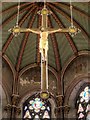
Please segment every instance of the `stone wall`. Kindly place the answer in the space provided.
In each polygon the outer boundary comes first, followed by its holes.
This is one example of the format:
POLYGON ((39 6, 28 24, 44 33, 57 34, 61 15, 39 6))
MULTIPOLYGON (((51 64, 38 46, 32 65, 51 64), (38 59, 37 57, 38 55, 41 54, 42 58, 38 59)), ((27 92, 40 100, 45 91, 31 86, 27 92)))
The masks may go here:
POLYGON ((81 87, 86 83, 90 83, 90 57, 88 56, 82 56, 78 57, 71 63, 70 64, 65 72, 64 77, 64 89, 65 99, 64 104, 68 104, 70 106, 70 110, 68 114, 69 119, 70 118, 74 117, 72 118, 76 118, 76 107, 75 109, 76 97, 77 95, 80 90, 81 87))

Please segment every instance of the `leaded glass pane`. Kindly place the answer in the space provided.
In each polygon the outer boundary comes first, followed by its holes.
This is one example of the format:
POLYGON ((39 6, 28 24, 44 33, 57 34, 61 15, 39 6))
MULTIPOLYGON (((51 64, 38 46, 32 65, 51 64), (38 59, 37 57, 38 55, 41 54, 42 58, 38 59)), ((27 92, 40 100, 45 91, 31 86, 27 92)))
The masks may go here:
POLYGON ((25 113, 24 118, 31 118, 31 116, 28 109, 25 113))
POLYGON ((85 111, 84 110, 81 104, 79 104, 78 113, 81 112, 85 111))
POLYGON ((86 120, 84 119, 89 120, 90 120, 90 86, 86 86, 81 92, 79 95, 76 103, 77 103, 77 112, 78 120, 86 120))
POLYGON ((27 100, 26 101, 23 105, 23 118, 31 118, 33 120, 37 118, 39 119, 37 120, 44 118, 50 119, 51 117, 51 105, 49 101, 47 100, 42 100, 41 98, 33 96, 34 97, 31 97, 27 100))
POLYGON ((43 117, 44 119, 47 118, 49 119, 50 117, 48 112, 47 109, 44 113, 43 117))

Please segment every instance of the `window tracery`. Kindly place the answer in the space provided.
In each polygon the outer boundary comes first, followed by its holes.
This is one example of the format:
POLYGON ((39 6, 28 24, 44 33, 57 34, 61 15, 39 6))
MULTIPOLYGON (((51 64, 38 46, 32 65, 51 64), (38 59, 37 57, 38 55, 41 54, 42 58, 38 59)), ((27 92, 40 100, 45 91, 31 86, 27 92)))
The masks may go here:
POLYGON ((33 120, 37 118, 40 119, 47 118, 45 119, 50 119, 51 117, 51 105, 49 101, 47 100, 42 100, 41 98, 37 97, 33 96, 35 97, 31 97, 27 100, 26 101, 23 105, 23 118, 25 119, 29 119, 27 118, 32 119, 33 119, 33 120))

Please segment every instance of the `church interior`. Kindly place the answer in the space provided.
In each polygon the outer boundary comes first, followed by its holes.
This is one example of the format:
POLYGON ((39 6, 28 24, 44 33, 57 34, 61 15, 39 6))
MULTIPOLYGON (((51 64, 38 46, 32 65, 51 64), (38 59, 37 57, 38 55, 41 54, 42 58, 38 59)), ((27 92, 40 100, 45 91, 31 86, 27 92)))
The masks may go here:
POLYGON ((2 9, 0 13, 2 20, 0 27, 0 29, 2 28, 0 39, 0 79, 1 77, 0 84, 0 117, 7 120, 7 118, 11 120, 20 118, 21 119, 26 120, 33 119, 31 120, 39 119, 37 120, 44 119, 51 119, 55 118, 56 119, 60 118, 63 120, 66 118, 70 120, 72 118, 76 120, 90 120, 90 34, 89 29, 90 13, 89 8, 90 10, 90 3, 86 0, 83 2, 62 2, 50 0, 50 1, 37 0, 29 2, 21 1, 15 2, 7 1, 0 3, 2 9), (58 30, 58 32, 55 31, 58 30))

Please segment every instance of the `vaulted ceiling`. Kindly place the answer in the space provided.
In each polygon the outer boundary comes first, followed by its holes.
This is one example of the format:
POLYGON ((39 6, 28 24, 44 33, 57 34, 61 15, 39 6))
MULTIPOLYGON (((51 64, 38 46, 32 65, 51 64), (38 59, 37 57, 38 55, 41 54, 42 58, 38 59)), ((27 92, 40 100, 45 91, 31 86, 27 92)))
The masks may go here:
MULTIPOLYGON (((16 22, 17 12, 17 2, 3 2, 2 5, 2 47, 1 51, 3 58, 7 59, 6 61, 18 72, 24 68, 32 64, 40 65, 39 40, 41 36, 31 33, 20 33, 19 37, 12 36, 14 35, 7 31, 9 30, 9 29, 15 26, 16 22)), ((48 42, 49 40, 49 49, 48 53, 49 59, 49 66, 58 71, 62 70, 63 68, 66 64, 72 57, 76 57, 80 55, 80 54, 90 50, 90 41, 89 36, 90 34, 88 26, 90 18, 88 10, 89 5, 88 2, 74 2, 72 3, 73 7, 73 15, 74 25, 79 28, 82 31, 76 35, 77 36, 72 37, 67 33, 57 33, 49 35, 48 42)), ((48 26, 51 28, 65 28, 70 26, 70 7, 69 3, 65 2, 48 2, 46 3, 47 9, 52 11, 52 14, 48 16, 48 26)), ((43 7, 43 3, 41 2, 22 2, 21 1, 20 6, 19 26, 23 27, 32 28, 37 28, 41 26, 41 16, 36 13, 43 7)))

